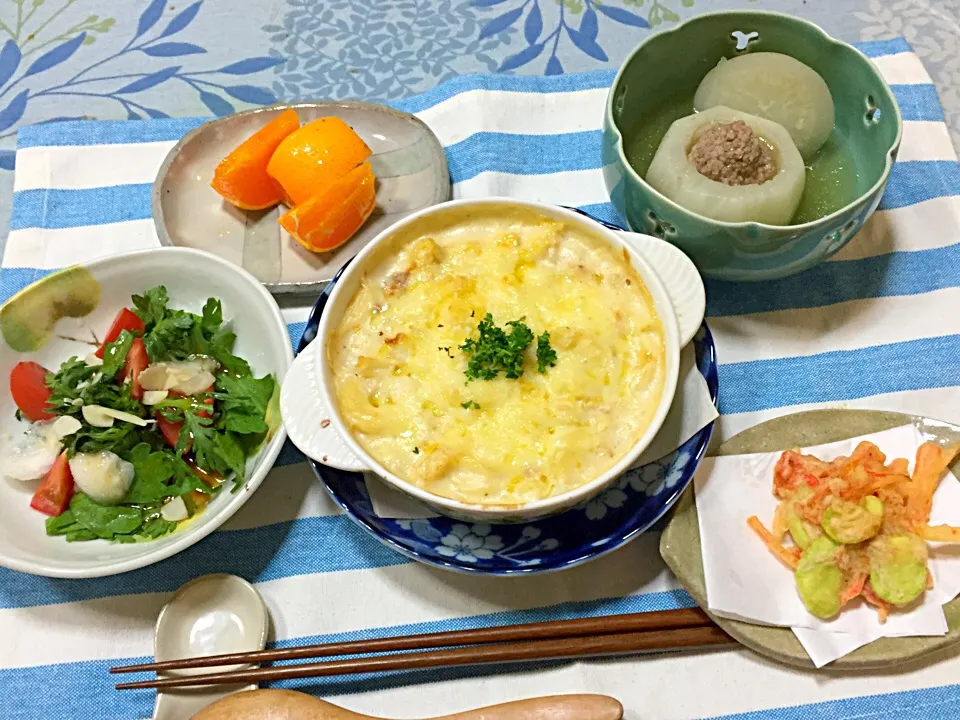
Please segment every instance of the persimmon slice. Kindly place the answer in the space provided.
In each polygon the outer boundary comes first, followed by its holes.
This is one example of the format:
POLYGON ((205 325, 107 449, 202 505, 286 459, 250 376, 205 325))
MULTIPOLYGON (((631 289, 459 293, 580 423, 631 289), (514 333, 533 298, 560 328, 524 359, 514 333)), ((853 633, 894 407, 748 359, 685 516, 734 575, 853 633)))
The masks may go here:
POLYGON ((293 109, 287 109, 241 144, 217 165, 211 187, 228 202, 242 209, 255 210, 270 207, 281 201, 284 196, 282 188, 267 172, 268 163, 282 141, 300 126, 297 114, 293 109))
POLYGON ((363 163, 308 200, 296 206, 279 218, 279 224, 304 247, 314 252, 329 251, 341 245, 354 235, 367 219, 375 206, 375 178, 369 163, 363 163))
POLYGON ((267 173, 282 186, 287 198, 295 206, 301 205, 320 193, 366 160, 371 154, 371 150, 346 122, 335 116, 327 116, 307 123, 284 138, 277 148, 267 166, 267 173))

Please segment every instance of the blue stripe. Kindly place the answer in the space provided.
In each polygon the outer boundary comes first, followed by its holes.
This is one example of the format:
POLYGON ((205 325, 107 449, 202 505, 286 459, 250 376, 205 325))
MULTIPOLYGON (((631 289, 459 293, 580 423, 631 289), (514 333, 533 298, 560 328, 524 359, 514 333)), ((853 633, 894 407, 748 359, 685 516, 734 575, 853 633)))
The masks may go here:
POLYGON ((872 41, 857 43, 853 45, 867 56, 872 58, 903 53, 914 52, 909 43, 902 36, 888 40, 872 41))
MULTIPOLYGON (((892 253, 855 260, 825 262, 799 275, 779 280, 747 284, 706 279, 708 317, 717 317, 819 307, 866 298, 914 295, 960 285, 960 243, 946 247, 922 251, 892 253)), ((52 271, 31 268, 5 268, 0 271, 0 302, 52 271)), ((599 218, 614 223, 623 223, 610 204, 603 203, 580 208, 599 218)), ((303 331, 304 323, 291 323, 287 328, 295 347, 303 331)))
POLYGON ((891 89, 894 94, 901 112, 902 120, 907 121, 944 121, 944 112, 938 95, 935 86, 931 84, 913 84, 909 85, 892 85, 891 89))
POLYGON ((463 182, 481 173, 490 171, 522 175, 544 175, 562 172, 595 169, 601 167, 601 131, 594 131, 548 135, 528 135, 482 132, 470 136, 464 140, 446 148, 452 183, 463 182))
POLYGON ((36 281, 53 271, 36 268, 0 268, 0 303, 4 302, 16 293, 36 281))
POLYGON ((945 686, 843 699, 797 706, 754 711, 713 717, 705 720, 836 720, 929 720, 960 717, 960 685, 945 686))
POLYGON ((110 224, 127 221, 151 219, 150 183, 143 184, 111 186, 79 190, 49 189, 35 189, 16 192, 10 223, 10 230, 30 228, 57 229, 110 224))
POLYGON ((808 403, 849 400, 899 391, 960 386, 960 334, 876 346, 847 351, 835 351, 810 356, 743 362, 718 366, 720 392, 719 409, 722 414, 742 413, 808 403))
MULTIPOLYGON (((554 135, 523 135, 496 133, 477 133, 446 149, 452 182, 463 182, 483 172, 493 171, 521 175, 545 175, 570 171, 591 170, 600 167, 601 134, 598 130, 554 135)), ((12 230, 31 228, 57 229, 108 224, 150 218, 150 184, 132 184, 76 190, 52 189, 35 189, 16 192, 10 224, 12 230)), ((912 161, 895 163, 879 209, 893 209, 960 193, 960 164, 955 161, 912 161)))
POLYGON ((879 209, 886 210, 912 205, 939 197, 955 196, 960 194, 960 164, 956 161, 911 161, 894 163, 887 187, 879 205, 879 209))
POLYGON ((42 146, 79 146, 159 142, 166 141, 177 141, 187 133, 210 118, 182 118, 160 119, 145 121, 74 121, 47 123, 27 126, 18 129, 17 140, 18 149, 42 146))
MULTIPOLYGON (((106 685, 120 679, 107 675, 110 666, 150 661, 148 657, 130 657, 13 669, 0 671, 0 684, 4 689, 4 708, 30 707, 31 717, 57 718, 62 717, 150 717, 154 694, 145 692, 106 693, 106 685), (49 683, 51 672, 56 674, 57 682, 49 683), (104 698, 109 699, 109 711, 104 706, 104 698)), ((694 603, 686 591, 677 590, 613 599, 561 604, 552 607, 494 613, 455 619, 377 628, 353 632, 295 638, 275 643, 270 647, 284 647, 507 625, 582 617, 598 617, 616 614, 694 607, 694 603)), ((327 697, 366 690, 383 689, 422 682, 427 678, 423 672, 358 676, 347 679, 330 678, 274 683, 270 687, 293 687, 327 697)), ((507 668, 487 667, 428 670, 429 679, 435 681, 467 676, 478 677, 497 674, 507 668)), ((525 664, 524 668, 529 669, 535 665, 525 664)))
POLYGON ((855 260, 825 262, 801 274, 778 280, 754 283, 741 283, 706 279, 707 316, 714 317, 826 306, 859 299, 919 294, 950 287, 960 286, 960 243, 946 247, 922 251, 892 253, 855 260))
POLYGON ((299 575, 393 566, 414 562, 391 550, 360 528, 346 515, 326 517, 311 517, 248 529, 218 531, 173 557, 141 569, 109 577, 89 579, 57 579, 24 574, 0 567, 0 608, 26 607, 80 601, 118 595, 173 591, 194 577, 209 573, 230 573, 258 582, 299 575))
POLYGON ((306 322, 288 323, 288 333, 291 339, 293 350, 296 352, 306 326, 306 322))

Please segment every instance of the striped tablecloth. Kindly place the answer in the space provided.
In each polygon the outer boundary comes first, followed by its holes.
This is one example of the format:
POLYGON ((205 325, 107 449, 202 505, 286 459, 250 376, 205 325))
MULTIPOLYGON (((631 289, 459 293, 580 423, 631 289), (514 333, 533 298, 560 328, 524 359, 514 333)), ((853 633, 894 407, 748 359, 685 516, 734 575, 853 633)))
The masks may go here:
MULTIPOLYGON (((114 692, 105 668, 152 654, 152 623, 171 591, 200 573, 233 572, 256 582, 270 609, 276 645, 690 606, 691 600, 662 566, 654 534, 588 566, 553 575, 515 579, 464 577, 421 566, 384 548, 341 515, 292 449, 246 506, 218 532, 173 559, 125 575, 86 581, 51 580, 0 569, 0 718, 126 718, 150 716, 152 695, 114 692)), ((722 363, 720 440, 769 417, 812 407, 885 408, 960 420, 960 171, 932 83, 904 40, 863 44, 894 88, 906 122, 902 149, 883 203, 866 228, 837 257, 799 277, 761 284, 708 283, 708 313, 722 363)), ((631 718, 769 717, 774 718, 960 718, 960 659, 954 655, 918 668, 852 677, 791 671, 742 650, 545 665, 502 674, 490 669, 441 671, 319 682, 312 691, 360 711, 395 716, 420 716, 530 695, 575 691, 605 692, 621 698, 631 718)), ((150 217, 149 186, 165 153, 199 118, 137 122, 82 122, 34 126, 20 130, 12 227, 0 274, 0 300, 56 267, 157 244, 150 217)), ((447 150, 456 197, 508 195, 576 206, 614 220, 599 168, 602 108, 612 72, 553 77, 465 76, 396 105, 421 116, 437 133, 447 150)), ((306 308, 285 309, 293 342, 299 338, 306 308)))

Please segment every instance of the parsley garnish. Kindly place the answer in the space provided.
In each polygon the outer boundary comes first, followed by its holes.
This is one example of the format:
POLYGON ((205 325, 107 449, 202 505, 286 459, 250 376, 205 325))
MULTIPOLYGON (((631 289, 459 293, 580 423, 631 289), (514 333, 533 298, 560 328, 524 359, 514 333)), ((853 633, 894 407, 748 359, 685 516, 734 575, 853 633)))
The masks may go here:
MULTIPOLYGON (((468 381, 478 379, 490 380, 496 378, 502 371, 508 379, 519 379, 523 373, 522 368, 524 353, 534 340, 534 332, 523 322, 525 318, 506 323, 509 332, 495 325, 492 314, 488 313, 478 325, 479 337, 467 339, 460 347, 469 357, 466 373, 468 381)), ((537 350, 538 372, 544 373, 547 367, 556 364, 556 354, 549 345, 549 333, 545 332, 538 339, 537 350)))
POLYGON ((414 447, 413 452, 415 454, 419 454, 420 452, 419 448, 418 447, 414 447))
POLYGON ((481 407, 479 404, 472 400, 464 402, 460 404, 463 409, 475 409, 479 410, 481 407))
POLYGON ((536 355, 538 366, 538 372, 542 374, 545 373, 547 367, 552 367, 556 365, 557 355, 550 344, 549 332, 545 331, 538 337, 537 342, 536 355))

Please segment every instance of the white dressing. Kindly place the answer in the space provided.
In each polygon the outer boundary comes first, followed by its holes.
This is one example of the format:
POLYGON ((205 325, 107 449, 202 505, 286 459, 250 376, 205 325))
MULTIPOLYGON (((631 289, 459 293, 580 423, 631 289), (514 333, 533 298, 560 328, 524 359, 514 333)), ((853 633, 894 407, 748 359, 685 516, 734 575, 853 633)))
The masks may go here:
POLYGON ((4 437, 0 466, 4 477, 21 481, 31 481, 41 478, 49 472, 61 449, 59 438, 44 425, 27 426, 22 434, 4 437))
POLYGON ((96 502, 103 504, 114 504, 120 502, 129 490, 134 478, 134 466, 108 450, 93 454, 79 453, 69 460, 70 470, 77 488, 96 502))

